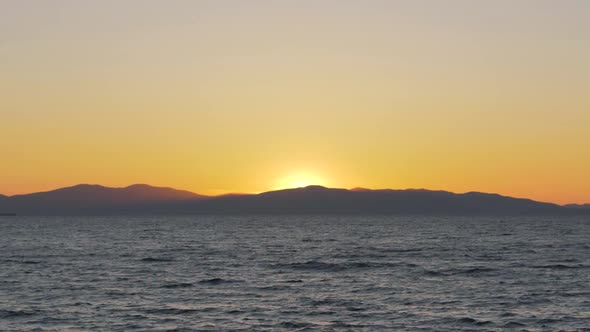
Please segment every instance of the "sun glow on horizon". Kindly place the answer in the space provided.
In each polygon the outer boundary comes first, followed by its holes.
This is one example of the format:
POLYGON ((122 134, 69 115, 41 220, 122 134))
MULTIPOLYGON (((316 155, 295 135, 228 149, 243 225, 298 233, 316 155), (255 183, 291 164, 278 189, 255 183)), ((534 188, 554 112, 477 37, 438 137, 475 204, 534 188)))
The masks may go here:
POLYGON ((275 189, 282 189, 297 188, 304 187, 312 185, 326 185, 326 179, 317 174, 310 172, 297 172, 288 175, 280 179, 275 186, 275 189))

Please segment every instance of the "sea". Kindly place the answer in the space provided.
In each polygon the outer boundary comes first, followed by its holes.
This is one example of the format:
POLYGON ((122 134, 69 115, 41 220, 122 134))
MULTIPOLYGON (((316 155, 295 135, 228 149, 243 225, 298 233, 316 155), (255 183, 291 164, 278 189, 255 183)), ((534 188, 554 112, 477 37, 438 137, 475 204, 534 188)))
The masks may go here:
POLYGON ((0 217, 0 331, 590 331, 590 217, 463 217, 369 216, 154 216, 150 217, 0 217))

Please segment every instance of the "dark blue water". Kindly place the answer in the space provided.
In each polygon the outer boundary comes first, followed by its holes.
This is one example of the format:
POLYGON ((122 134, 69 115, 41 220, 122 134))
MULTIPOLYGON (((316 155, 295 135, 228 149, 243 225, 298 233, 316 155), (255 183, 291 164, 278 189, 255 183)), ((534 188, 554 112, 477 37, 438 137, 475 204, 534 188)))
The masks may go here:
POLYGON ((590 331, 590 220, 586 218, 447 218, 385 217, 228 217, 0 218, 0 331, 292 331, 495 331, 510 329, 526 331, 590 331))

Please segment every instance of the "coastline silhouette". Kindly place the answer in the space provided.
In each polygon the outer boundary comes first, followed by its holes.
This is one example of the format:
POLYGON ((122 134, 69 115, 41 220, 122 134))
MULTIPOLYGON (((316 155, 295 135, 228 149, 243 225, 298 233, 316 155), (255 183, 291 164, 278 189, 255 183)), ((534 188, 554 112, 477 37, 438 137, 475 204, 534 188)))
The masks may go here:
POLYGON ((386 189, 375 190, 363 188, 343 189, 331 188, 315 185, 305 187, 272 191, 256 194, 235 194, 215 196, 207 196, 177 189, 137 184, 122 188, 113 188, 96 185, 83 184, 46 192, 0 197, 0 210, 4 214, 33 215, 90 215, 201 214, 374 214, 441 215, 499 215, 564 214, 590 214, 590 207, 586 205, 569 205, 563 206, 526 199, 479 192, 471 192, 460 194, 444 191, 435 191, 423 189, 406 189, 402 190, 386 189))

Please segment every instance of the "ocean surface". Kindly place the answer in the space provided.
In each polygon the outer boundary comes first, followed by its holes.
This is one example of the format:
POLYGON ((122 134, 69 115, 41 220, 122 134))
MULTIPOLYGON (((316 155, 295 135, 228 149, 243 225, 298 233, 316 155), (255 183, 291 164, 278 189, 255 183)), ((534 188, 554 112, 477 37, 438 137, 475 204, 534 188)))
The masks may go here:
POLYGON ((553 217, 476 218, 462 217, 332 217, 320 216, 212 217, 0 217, 0 331, 506 331, 590 331, 590 219, 586 217, 557 218, 553 217))

